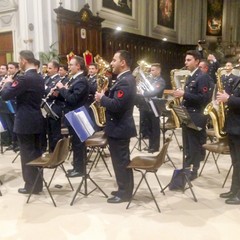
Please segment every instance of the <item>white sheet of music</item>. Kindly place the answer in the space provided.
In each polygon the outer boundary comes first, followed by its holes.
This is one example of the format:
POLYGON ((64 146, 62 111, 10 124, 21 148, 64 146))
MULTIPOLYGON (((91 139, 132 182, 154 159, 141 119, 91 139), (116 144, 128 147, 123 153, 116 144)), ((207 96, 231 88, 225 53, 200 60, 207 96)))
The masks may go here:
POLYGON ((79 119, 79 120, 81 123, 83 127, 90 137, 94 132, 94 130, 92 126, 88 120, 84 112, 83 111, 79 111, 79 112, 73 114, 79 119))

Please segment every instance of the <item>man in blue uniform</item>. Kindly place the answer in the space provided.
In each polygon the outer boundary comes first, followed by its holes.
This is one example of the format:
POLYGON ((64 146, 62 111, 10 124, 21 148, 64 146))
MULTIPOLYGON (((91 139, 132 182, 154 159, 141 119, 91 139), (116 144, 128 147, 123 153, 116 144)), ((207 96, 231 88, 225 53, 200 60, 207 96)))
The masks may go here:
MULTIPOLYGON (((153 153, 159 151, 160 143, 160 122, 159 115, 156 116, 156 115, 150 105, 149 106, 149 110, 145 110, 142 112, 143 116, 143 119, 146 121, 148 130, 149 143, 149 147, 144 150, 148 150, 149 153, 153 153)), ((163 94, 163 92, 165 88, 165 81, 161 76, 161 65, 158 63, 153 63, 155 64, 151 64, 151 68, 150 71, 152 78, 150 79, 150 83, 152 88, 148 90, 145 90, 143 93, 144 98, 148 101, 150 101, 154 98, 161 98, 163 94)))
POLYGON ((228 136, 228 141, 230 149, 230 153, 233 167, 233 171, 231 187, 229 192, 224 193, 220 194, 220 198, 227 198, 225 202, 227 204, 240 204, 240 156, 239 152, 240 146, 240 78, 234 84, 231 91, 231 95, 225 92, 221 93, 219 91, 217 94, 217 100, 224 103, 228 107, 226 113, 225 131, 227 132, 228 136))
MULTIPOLYGON (((25 184, 24 188, 19 188, 18 193, 26 194, 30 192, 32 188, 38 172, 37 168, 25 165, 29 162, 41 156, 40 134, 42 130, 42 114, 40 108, 41 103, 44 92, 44 82, 42 77, 37 72, 34 65, 35 61, 33 53, 27 50, 20 51, 19 63, 20 67, 24 72, 24 74, 13 81, 9 78, 1 93, 3 100, 8 100, 16 98, 16 114, 14 124, 14 132, 17 134, 20 150, 23 177, 25 184)), ((36 185, 33 193, 38 193, 42 191, 42 181, 40 177, 36 185)))
POLYGON ((105 132, 108 138, 109 147, 113 166, 119 190, 111 192, 114 197, 108 198, 108 203, 119 203, 127 201, 131 198, 133 189, 133 173, 131 169, 127 169, 127 167, 130 162, 130 149, 129 151, 130 138, 137 135, 133 115, 133 110, 136 93, 136 84, 135 79, 131 73, 130 70, 132 59, 129 52, 124 50, 120 50, 115 53, 111 63, 112 69, 114 74, 117 74, 117 79, 115 84, 111 88, 108 97, 104 95, 104 90, 100 93, 96 92, 95 99, 100 102, 102 106, 106 107, 106 123, 105 132))
MULTIPOLYGON (((66 113, 70 111, 74 110, 86 104, 88 97, 88 90, 89 88, 87 79, 84 72, 85 68, 84 58, 76 56, 71 59, 69 64, 70 72, 72 76, 67 84, 63 85, 64 84, 60 82, 56 83, 57 91, 55 91, 55 96, 62 97, 65 101, 65 105, 64 112, 66 113)), ((68 170, 68 177, 79 177, 83 175, 84 169, 84 159, 86 156, 85 143, 80 141, 80 140, 76 133, 69 123, 67 122, 68 127, 70 135, 72 135, 72 139, 73 161, 73 169, 68 170)))
POLYGON ((203 110, 210 101, 212 96, 213 89, 212 88, 213 86, 207 74, 202 73, 198 67, 201 57, 198 51, 194 50, 189 50, 186 54, 185 61, 185 65, 187 69, 191 72, 189 77, 187 79, 185 85, 184 90, 178 88, 174 93, 174 97, 181 98, 182 96, 182 106, 186 108, 194 124, 200 129, 199 131, 189 127, 183 124, 182 129, 183 139, 184 163, 185 167, 188 168, 192 167, 191 175, 189 180, 194 180, 198 175, 198 170, 200 165, 200 161, 203 160, 202 151, 203 153, 202 146, 206 141, 206 130, 207 116, 203 115, 203 110))

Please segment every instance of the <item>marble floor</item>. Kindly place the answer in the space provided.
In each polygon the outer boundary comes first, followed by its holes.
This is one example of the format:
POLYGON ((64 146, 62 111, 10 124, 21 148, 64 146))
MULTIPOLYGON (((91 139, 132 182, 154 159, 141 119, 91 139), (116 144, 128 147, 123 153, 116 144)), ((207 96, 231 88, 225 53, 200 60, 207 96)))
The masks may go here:
MULTIPOLYGON (((194 201, 190 189, 184 192, 166 190, 165 196, 160 192, 155 178, 150 173, 148 178, 162 213, 158 212, 154 203, 151 199, 145 183, 141 187, 129 209, 126 208, 127 203, 115 204, 108 204, 103 194, 98 189, 86 197, 78 193, 75 203, 70 206, 74 193, 69 187, 63 173, 59 170, 56 175, 51 188, 57 207, 53 206, 46 189, 39 195, 35 195, 30 199, 30 203, 26 204, 27 196, 18 193, 17 189, 23 186, 19 157, 14 163, 11 163, 17 154, 9 150, 0 155, 0 180, 4 183, 0 187, 2 194, 0 198, 0 240, 33 240, 41 239, 50 240, 54 239, 61 240, 87 239, 108 240, 150 240, 161 239, 166 240, 170 239, 187 240, 220 240, 233 239, 240 234, 239 222, 240 206, 225 205, 224 199, 219 198, 219 194, 230 189, 231 176, 227 181, 224 188, 221 187, 230 166, 230 156, 220 156, 218 163, 221 172, 219 174, 211 156, 201 176, 193 181, 193 189, 198 202, 194 201)), ((101 161, 92 171, 91 176, 109 197, 111 191, 116 189, 115 178, 109 176, 104 165, 101 161)), ((182 167, 182 154, 174 137, 168 149, 168 155, 178 169, 182 167)), ((165 187, 169 182, 173 173, 173 165, 168 161, 161 167, 157 174, 165 187)), ((70 180, 76 190, 82 178, 74 178, 70 180)), ((141 154, 147 155, 147 153, 134 148, 131 157, 141 154)), ((88 182, 86 190, 90 192, 94 187, 91 182, 88 182)), ((111 172, 113 173, 110 156, 106 160, 111 172)), ((71 168, 71 157, 65 164, 66 169, 71 168)), ((181 130, 177 129, 176 134, 181 144, 181 130)), ((139 173, 134 172, 135 184, 139 181, 139 173)), ((49 179, 52 170, 47 170, 44 178, 49 179)), ((131 150, 138 139, 133 138, 131 144, 131 150)))

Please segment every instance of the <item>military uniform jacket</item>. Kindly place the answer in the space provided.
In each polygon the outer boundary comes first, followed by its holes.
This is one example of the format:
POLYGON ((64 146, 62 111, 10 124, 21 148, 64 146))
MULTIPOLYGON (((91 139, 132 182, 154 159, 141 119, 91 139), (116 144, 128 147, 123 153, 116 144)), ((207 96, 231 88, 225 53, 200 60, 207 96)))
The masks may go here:
POLYGON ((96 75, 92 77, 90 77, 88 78, 89 92, 88 102, 89 106, 94 100, 94 97, 95 93, 97 90, 97 75, 96 75))
POLYGON ((231 96, 229 98, 227 103, 228 109, 226 112, 226 116, 225 131, 230 134, 236 135, 240 135, 240 78, 234 85, 233 87, 231 96))
MULTIPOLYGON (((47 101, 51 107, 54 112, 61 118, 62 117, 62 113, 65 106, 65 102, 63 98, 61 96, 59 97, 55 97, 57 96, 50 95, 47 100, 47 101)), ((45 96, 47 96, 51 90, 51 89, 55 87, 57 83, 61 81, 60 75, 56 74, 56 75, 47 79, 45 83, 45 96)), ((55 91, 57 91, 56 89, 55 91)))
POLYGON ((149 98, 153 97, 157 97, 161 98, 163 94, 166 84, 164 79, 160 76, 159 77, 153 78, 152 79, 150 82, 151 86, 152 84, 153 90, 151 91, 144 91, 144 97, 149 97, 149 98))
POLYGON ((82 73, 75 78, 71 78, 68 83, 69 88, 68 89, 64 88, 59 89, 59 92, 61 96, 65 99, 65 107, 64 112, 66 113, 70 111, 74 110, 84 105, 86 102, 88 98, 88 94, 89 88, 87 79, 82 73))
POLYGON ((231 73, 232 74, 227 75, 223 75, 221 78, 222 84, 225 91, 229 94, 231 94, 232 90, 233 87, 235 83, 238 79, 239 78, 235 75, 231 73))
POLYGON ((101 105, 106 107, 106 124, 105 131, 106 135, 113 138, 122 139, 128 139, 137 135, 134 121, 133 116, 133 110, 136 93, 136 83, 134 78, 130 71, 124 73, 117 79, 115 84, 111 88, 109 92, 109 96, 108 97, 104 95, 101 99, 101 105))
POLYGON ((43 125, 42 122, 42 114, 40 108, 41 103, 44 92, 44 83, 43 78, 39 75, 35 69, 30 69, 23 74, 25 75, 20 76, 12 83, 7 83, 5 88, 1 91, 2 99, 4 100, 8 100, 16 98, 16 114, 14 124, 14 132, 18 134, 37 134, 42 132, 43 125))
POLYGON ((210 76, 207 74, 202 73, 200 69, 197 69, 193 76, 189 76, 186 81, 183 98, 182 105, 185 106, 192 120, 195 124, 197 126, 203 128, 205 128, 206 124, 207 118, 208 117, 203 114, 203 111, 207 104, 211 101, 213 89, 213 85, 210 76))

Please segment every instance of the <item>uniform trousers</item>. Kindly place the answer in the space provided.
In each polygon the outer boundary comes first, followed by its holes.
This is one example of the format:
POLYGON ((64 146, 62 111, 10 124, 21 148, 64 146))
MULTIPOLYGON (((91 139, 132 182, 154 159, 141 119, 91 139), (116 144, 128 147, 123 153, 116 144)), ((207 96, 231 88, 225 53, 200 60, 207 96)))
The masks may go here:
POLYGON ((154 149, 152 150, 158 151, 160 146, 160 118, 155 116, 155 115, 153 112, 149 111, 143 111, 144 117, 148 125, 147 128, 148 128, 149 140, 149 149, 154 149))
POLYGON ((229 145, 230 149, 230 153, 233 167, 232 181, 231 186, 231 191, 237 193, 238 191, 238 197, 240 197, 240 156, 239 152, 240 146, 240 137, 239 135, 235 135, 229 134, 228 137, 229 145))
MULTIPOLYGON (((24 187, 27 191, 31 190, 34 184, 34 182, 37 176, 38 172, 37 168, 32 166, 28 166, 25 164, 41 156, 42 153, 41 148, 40 134, 17 134, 20 151, 21 161, 23 180, 25 181, 25 185, 24 187)), ((34 190, 34 192, 38 192, 42 191, 43 185, 42 180, 43 179, 39 178, 34 190)))
POLYGON ((118 187, 117 196, 121 198, 128 199, 132 196, 134 182, 133 179, 133 173, 132 169, 127 169, 128 164, 129 166, 130 160, 130 152, 129 147, 130 139, 118 139, 110 137, 108 137, 108 142, 113 166, 115 174, 118 187))
POLYGON ((202 145, 206 143, 206 139, 207 137, 205 128, 199 131, 198 131, 194 129, 190 128, 183 124, 182 129, 183 146, 184 160, 184 166, 186 167, 190 167, 190 165, 193 165, 193 170, 196 171, 199 169, 200 165, 200 161, 202 161, 204 157, 203 156, 204 151, 202 145))
POLYGON ((84 173, 84 164, 86 164, 86 150, 85 143, 80 141, 79 137, 78 136, 74 130, 71 126, 68 126, 69 132, 72 137, 72 142, 73 160, 73 167, 75 171, 79 172, 84 173))
POLYGON ((49 152, 53 152, 56 145, 58 141, 62 138, 61 131, 61 118, 60 118, 56 120, 50 117, 48 117, 47 120, 47 129, 48 133, 49 147, 49 152))

